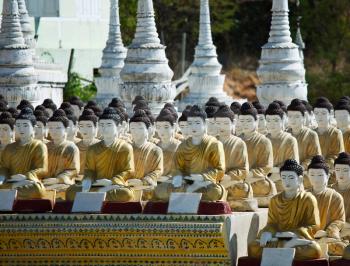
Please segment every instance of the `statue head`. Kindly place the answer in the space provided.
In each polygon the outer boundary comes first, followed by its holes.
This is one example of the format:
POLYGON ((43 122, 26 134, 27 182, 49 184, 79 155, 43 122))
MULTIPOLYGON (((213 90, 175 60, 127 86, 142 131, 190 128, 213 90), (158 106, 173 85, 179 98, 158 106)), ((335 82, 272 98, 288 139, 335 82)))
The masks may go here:
POLYGON ((284 113, 283 111, 277 103, 273 102, 268 107, 265 113, 266 117, 266 123, 268 132, 273 136, 283 132, 284 128, 284 122, 283 117, 284 119, 284 113))
POLYGON ((190 136, 188 127, 188 123, 187 121, 188 117, 189 109, 185 109, 182 113, 182 114, 178 120, 179 127, 180 131, 182 134, 184 138, 186 138, 190 136))
POLYGON ((126 108, 124 103, 120 98, 116 97, 117 98, 113 98, 109 104, 108 107, 112 107, 114 108, 124 110, 122 111, 126 112, 126 108))
POLYGON ((288 128, 288 122, 287 107, 283 101, 278 100, 274 100, 273 102, 278 104, 283 111, 284 113, 283 119, 284 123, 284 127, 285 129, 288 128))
POLYGON ((349 102, 344 99, 345 100, 340 100, 336 105, 334 109, 335 109, 335 118, 337 123, 337 127, 343 131, 347 130, 349 128, 350 124, 350 106, 349 102))
POLYGON ((288 120, 288 126, 293 130, 299 130, 303 128, 305 124, 306 120, 305 116, 306 110, 306 108, 302 101, 298 99, 294 99, 291 103, 287 108, 288 120))
POLYGON ((234 121, 235 116, 234 112, 230 109, 230 107, 226 105, 221 105, 215 115, 214 114, 217 131, 217 135, 220 137, 225 137, 232 135, 234 131, 235 126, 234 121))
POLYGON ((34 137, 34 128, 36 125, 36 119, 31 108, 27 107, 26 107, 22 109, 20 113, 16 119, 15 125, 15 129, 17 133, 18 138, 23 141, 26 141, 34 137))
POLYGON ((69 100, 69 102, 71 105, 74 111, 74 115, 79 118, 82 113, 84 106, 84 102, 79 98, 81 97, 76 96, 72 96, 69 100))
POLYGON ((319 128, 328 128, 329 124, 330 126, 331 114, 333 109, 333 105, 330 103, 328 99, 324 97, 321 97, 317 99, 314 105, 314 114, 319 128))
POLYGON ((137 104, 139 101, 146 101, 144 97, 139 95, 138 95, 136 96, 135 96, 134 100, 132 102, 132 107, 134 108, 137 104))
POLYGON ((282 184, 284 191, 289 192, 294 192, 299 190, 303 182, 303 166, 299 165, 297 161, 293 159, 288 159, 280 169, 280 173, 282 182, 282 184))
POLYGON ((336 179, 339 185, 350 185, 350 154, 345 152, 343 152, 339 154, 334 163, 335 165, 335 169, 336 179))
POLYGON ((69 120, 66 115, 66 113, 61 109, 57 109, 53 114, 51 118, 49 119, 48 124, 49 133, 54 142, 60 142, 66 139, 69 126, 69 120))
POLYGON ((163 108, 160 113, 156 119, 156 128, 157 134, 161 141, 164 142, 168 142, 174 137, 175 133, 176 122, 176 118, 170 110, 166 108, 163 108))
POLYGON ((302 102, 304 105, 306 109, 305 116, 305 126, 310 127, 313 125, 314 116, 313 109, 313 108, 309 102, 305 100, 302 100, 302 102))
POLYGON ((148 138, 149 140, 153 138, 155 134, 156 130, 155 123, 156 120, 152 113, 150 109, 146 109, 144 110, 148 118, 151 123, 149 127, 148 128, 148 138))
POLYGON ((217 134, 217 129, 215 120, 214 115, 217 112, 218 108, 217 106, 209 105, 210 106, 206 106, 205 111, 207 115, 206 126, 207 124, 207 134, 215 137, 217 134))
POLYGON ((111 107, 106 107, 108 108, 105 108, 102 114, 99 118, 98 126, 99 128, 99 132, 101 135, 103 139, 114 139, 118 137, 118 126, 120 125, 121 121, 120 117, 115 109, 111 107))
POLYGON ((310 182, 312 186, 315 191, 320 191, 324 190, 327 186, 329 177, 329 168, 323 156, 319 155, 317 155, 313 157, 311 162, 308 167, 308 175, 310 182))
POLYGON ((47 124, 48 122, 48 118, 42 110, 36 109, 34 112, 37 122, 37 124, 34 129, 35 131, 35 138, 41 140, 43 140, 47 138, 48 132, 47 124))
POLYGON ((128 132, 128 122, 129 118, 127 113, 120 107, 113 107, 117 112, 121 119, 121 124, 120 122, 119 128, 118 130, 120 135, 122 135, 128 132))
POLYGON ((255 131, 257 130, 258 122, 258 114, 256 109, 251 103, 247 102, 246 102, 242 105, 239 117, 239 121, 240 129, 243 134, 250 134, 255 131))
POLYGON ((82 114, 79 118, 78 127, 79 125, 79 131, 84 141, 84 139, 90 140, 96 137, 97 133, 97 126, 98 118, 95 114, 91 109, 85 109, 82 114))
POLYGON ((0 116, 0 142, 3 143, 10 143, 12 139, 13 141, 14 135, 14 130, 15 120, 9 112, 2 112, 0 116))
POLYGON ((188 120, 187 118, 188 125, 188 129, 191 136, 195 138, 199 138, 203 137, 206 133, 206 123, 207 115, 205 111, 199 106, 197 105, 193 105, 188 114, 188 120))
POLYGON ((151 122, 145 111, 141 109, 137 110, 136 110, 134 114, 131 118, 129 122, 130 126, 130 132, 132 136, 132 138, 135 143, 144 143, 149 137, 149 129, 151 126, 151 122))
POLYGON ((49 117, 50 117, 54 114, 52 113, 57 110, 57 106, 55 104, 52 100, 53 99, 45 99, 42 105, 47 109, 45 110, 49 113, 49 117))
POLYGON ((20 110, 24 109, 25 108, 30 108, 33 112, 34 110, 34 108, 32 104, 27 100, 23 99, 19 104, 18 106, 17 104, 17 109, 20 110))
POLYGON ((70 108, 67 108, 63 109, 66 114, 67 117, 69 121, 69 125, 67 129, 67 135, 68 139, 73 140, 76 136, 78 129, 78 123, 77 125, 78 118, 75 116, 74 111, 74 110, 71 106, 70 108))
POLYGON ((258 116, 258 132, 262 133, 263 135, 266 132, 267 128, 265 114, 265 108, 260 102, 256 101, 255 100, 252 104, 256 109, 258 113, 257 118, 258 116))

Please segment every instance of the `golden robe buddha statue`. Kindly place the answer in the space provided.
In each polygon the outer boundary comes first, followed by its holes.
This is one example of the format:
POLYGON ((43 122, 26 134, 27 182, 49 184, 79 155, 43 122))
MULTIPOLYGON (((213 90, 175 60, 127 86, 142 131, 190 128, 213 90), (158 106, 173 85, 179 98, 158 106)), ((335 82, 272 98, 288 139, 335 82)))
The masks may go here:
POLYGON ((63 109, 69 121, 69 126, 67 132, 67 140, 73 142, 73 143, 77 143, 82 139, 77 136, 78 132, 78 122, 77 124, 78 119, 75 115, 74 109, 71 107, 69 108, 67 108, 63 109))
POLYGON ((247 147, 249 163, 249 172, 247 176, 246 181, 252 185, 254 196, 258 198, 259 206, 263 207, 268 205, 268 199, 276 193, 276 188, 274 182, 269 179, 268 175, 271 171, 273 167, 273 154, 272 145, 269 139, 262 134, 257 132, 257 111, 249 102, 242 104, 241 113, 239 119, 243 134, 241 136, 245 142, 247 147))
POLYGON ((106 199, 110 201, 126 202, 134 199, 134 193, 132 189, 126 185, 126 180, 130 178, 134 170, 134 160, 132 147, 123 140, 118 139, 118 126, 120 123, 120 118, 114 108, 109 107, 105 109, 99 120, 99 128, 103 138, 103 140, 89 147, 86 156, 86 160, 83 180, 82 185, 74 185, 67 189, 66 194, 66 198, 71 201, 74 200, 75 194, 82 191, 92 191, 107 192, 106 199))
POLYGON ((225 194, 224 189, 219 183, 225 174, 225 161, 223 147, 221 143, 216 138, 206 135, 206 114, 203 109, 196 105, 194 105, 189 112, 187 120, 189 132, 192 135, 182 142, 175 153, 175 170, 174 168, 172 183, 163 183, 155 189, 154 199, 168 202, 171 192, 193 192, 202 193, 202 200, 207 201, 215 201, 222 200, 225 194))
POLYGON ((266 121, 265 112, 265 108, 259 101, 255 101, 252 103, 253 105, 257 111, 258 128, 257 131, 261 134, 266 135, 268 134, 266 121))
POLYGON ((344 144, 344 148, 345 152, 350 152, 350 106, 349 101, 345 99, 340 99, 333 109, 335 109, 334 113, 337 124, 338 129, 342 131, 344 144))
POLYGON ((318 155, 313 158, 308 168, 308 176, 312 186, 311 192, 316 198, 318 205, 320 217, 320 225, 319 230, 314 234, 319 243, 324 243, 328 245, 328 254, 331 255, 342 256, 346 243, 341 240, 340 234, 345 222, 345 217, 344 202, 341 195, 333 189, 327 187, 329 176, 329 168, 323 156, 318 155))
POLYGON ((284 191, 274 196, 270 201, 267 225, 263 228, 259 234, 259 239, 253 242, 248 245, 248 256, 258 258, 262 256, 263 247, 275 248, 280 247, 295 249, 295 260, 304 260, 317 259, 321 257, 321 249, 319 245, 314 239, 314 234, 319 228, 320 223, 317 202, 315 198, 312 194, 301 189, 302 183, 303 168, 294 160, 287 160, 281 169, 281 177, 284 191))
POLYGON ((3 151, 7 145, 14 142, 15 134, 14 135, 14 130, 15 120, 9 112, 2 112, 0 116, 0 161, 1 159, 1 155, 3 151))
POLYGON ((69 126, 69 121, 63 110, 60 109, 55 111, 53 115, 49 120, 48 125, 49 131, 52 141, 47 144, 48 152, 48 170, 43 179, 43 183, 47 189, 54 189, 59 192, 64 191, 70 186, 75 183, 75 179, 80 171, 79 151, 76 145, 72 142, 67 140, 67 129, 69 126))
POLYGON ((178 124, 180 132, 182 136, 182 140, 180 141, 183 141, 189 137, 190 136, 190 132, 189 132, 187 120, 188 118, 189 109, 185 109, 182 113, 182 114, 178 120, 178 124))
POLYGON ((34 127, 36 123, 36 119, 31 108, 23 108, 16 120, 15 128, 18 133, 19 140, 6 146, 2 153, 0 164, 0 180, 2 184, 0 189, 17 189, 17 199, 26 199, 41 198, 44 196, 45 188, 41 181, 42 176, 46 173, 48 165, 48 158, 46 145, 42 142, 34 139, 34 127))
POLYGON ((35 139, 36 139, 40 140, 46 144, 49 143, 48 136, 48 130, 47 126, 48 118, 43 111, 39 110, 35 110, 34 114, 36 118, 37 122, 35 129, 35 139))
POLYGON ((299 162, 298 144, 296 139, 288 133, 284 131, 284 112, 277 103, 271 103, 268 107, 266 111, 266 121, 268 133, 267 136, 270 140, 272 144, 273 152, 273 166, 272 173, 270 179, 274 181, 276 186, 277 192, 283 191, 283 187, 282 187, 279 169, 284 163, 288 159, 294 159, 299 162))

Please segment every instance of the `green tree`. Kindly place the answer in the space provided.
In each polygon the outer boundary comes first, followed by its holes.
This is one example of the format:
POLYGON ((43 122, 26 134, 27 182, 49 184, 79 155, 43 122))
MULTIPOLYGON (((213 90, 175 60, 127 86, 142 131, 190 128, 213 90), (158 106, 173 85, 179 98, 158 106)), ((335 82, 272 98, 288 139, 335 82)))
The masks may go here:
POLYGON ((94 97, 96 95, 97 89, 94 83, 88 83, 90 84, 84 86, 81 80, 81 78, 78 74, 73 72, 69 76, 68 82, 66 84, 64 90, 64 100, 69 100, 70 97, 75 96, 79 96, 83 101, 87 101, 94 97))

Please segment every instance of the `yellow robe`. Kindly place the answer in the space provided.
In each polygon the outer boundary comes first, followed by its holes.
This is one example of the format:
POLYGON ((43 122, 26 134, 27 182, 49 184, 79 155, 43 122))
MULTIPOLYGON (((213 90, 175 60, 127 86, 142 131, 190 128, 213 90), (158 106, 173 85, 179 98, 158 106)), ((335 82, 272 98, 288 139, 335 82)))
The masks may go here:
POLYGON ((299 162, 299 157, 298 144, 296 139, 290 134, 286 132, 282 132, 280 135, 275 138, 273 137, 269 134, 267 136, 270 140, 272 145, 273 151, 273 166, 276 167, 281 167, 287 159, 294 159, 299 162))
MULTIPOLYGON (((34 182, 32 184, 17 188, 19 199, 23 199, 40 198, 44 196, 45 189, 40 180, 48 170, 48 154, 46 145, 41 141, 33 139, 28 143, 22 146, 19 141, 7 145, 2 154, 0 162, 0 175, 5 177, 7 179, 13 175, 20 174, 26 175, 27 179, 34 182)), ((4 183, 0 188, 5 189, 11 188, 11 184, 6 183, 6 179, 4 183)))
MULTIPOLYGON (((116 139, 113 144, 108 147, 101 141, 89 147, 86 156, 86 160, 84 174, 84 178, 91 179, 93 182, 99 179, 107 179, 112 181, 112 185, 118 185, 121 187, 107 192, 107 200, 112 201, 120 201, 125 202, 133 199, 133 190, 125 186, 126 180, 131 177, 134 170, 134 161, 133 150, 131 146, 123 140, 116 139)), ((74 199, 76 193, 82 190, 82 186, 74 185, 67 189, 66 198, 71 201, 74 199)), ((96 191, 95 187, 92 187, 91 191, 96 191)))
POLYGON ((238 137, 232 135, 227 139, 222 141, 225 157, 226 175, 230 176, 232 180, 239 181, 245 179, 249 171, 248 154, 246 145, 244 141, 238 137))
MULTIPOLYGON (((163 149, 162 148, 163 154, 163 176, 171 176, 171 174, 173 171, 175 166, 174 163, 174 157, 178 147, 180 144, 182 142, 174 138, 169 145, 169 146, 163 149)), ((162 142, 161 144, 161 140, 157 145, 158 146, 161 148, 162 142)))
MULTIPOLYGON (((74 182, 79 172, 80 168, 79 154, 79 150, 73 142, 65 140, 62 144, 57 145, 52 142, 47 144, 48 154, 48 171, 45 175, 45 178, 57 178, 60 180, 59 184, 63 184, 70 185, 74 182)), ((69 186, 62 186, 58 187, 53 185, 52 188, 60 190, 65 190, 69 186)))
MULTIPOLYGON (((286 199, 283 194, 283 192, 276 195, 271 199, 268 214, 268 220, 267 225, 263 228, 259 234, 259 238, 263 232, 270 232, 274 237, 277 232, 288 232, 290 231, 296 234, 298 238, 311 240, 312 244, 295 247, 296 252, 295 259, 300 260, 316 259, 321 257, 321 250, 319 246, 314 240, 314 234, 319 228, 320 221, 318 208, 316 199, 310 192, 301 191, 292 199, 286 199)), ((251 257, 261 257, 263 249, 258 241, 253 241, 248 248, 248 255, 251 257)), ((281 247, 282 239, 275 242, 271 242, 269 247, 281 247)))
POLYGON ((82 141, 84 140, 80 140, 76 145, 78 147, 80 155, 80 169, 79 174, 82 175, 84 174, 85 164, 85 160, 87 151, 90 146, 95 144, 99 142, 101 140, 94 138, 92 142, 88 145, 87 145, 82 141))
POLYGON ((318 135, 322 154, 326 160, 330 168, 334 168, 334 161, 338 156, 339 153, 344 152, 344 143, 342 133, 340 130, 334 127, 330 126, 327 131, 322 134, 320 134, 316 129, 316 131, 318 135))
POLYGON ((331 187, 336 191, 343 197, 345 210, 345 221, 348 223, 350 223, 350 203, 349 205, 350 199, 350 188, 345 190, 343 190, 339 189, 338 184, 335 184, 331 187))
POLYGON ((346 130, 343 134, 344 148, 345 152, 350 153, 350 129, 346 130))
POLYGON ((300 133, 296 135, 291 132, 292 136, 293 136, 297 139, 298 145, 299 156, 300 164, 304 167, 302 168, 307 169, 309 164, 310 164, 312 158, 317 155, 321 155, 321 150, 318 136, 316 132, 306 127, 302 128, 304 129, 301 129, 300 133))

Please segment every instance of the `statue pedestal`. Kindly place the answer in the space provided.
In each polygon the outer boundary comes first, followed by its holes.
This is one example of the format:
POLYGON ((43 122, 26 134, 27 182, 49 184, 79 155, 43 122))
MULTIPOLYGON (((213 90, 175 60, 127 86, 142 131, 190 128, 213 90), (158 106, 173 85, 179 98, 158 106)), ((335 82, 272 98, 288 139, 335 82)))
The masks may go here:
POLYGON ((143 265, 147 264, 158 265, 172 264, 183 265, 235 265, 238 257, 247 256, 247 241, 254 240, 258 231, 266 224, 267 216, 267 209, 250 213, 235 213, 228 215, 214 215, 210 216, 198 215, 149 215, 139 214, 127 215, 105 214, 0 214, 0 264, 35 265, 50 264, 75 265, 109 265, 117 262, 123 265, 143 265))
MULTIPOLYGON (((295 261, 293 262, 293 266, 328 266, 329 264, 327 259, 319 259, 315 260, 299 261, 295 261)), ((260 266, 261 261, 260 259, 256 259, 245 257, 241 257, 238 262, 238 266, 260 266)))

